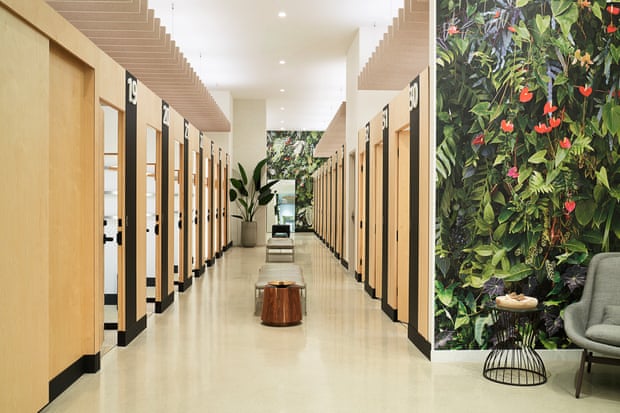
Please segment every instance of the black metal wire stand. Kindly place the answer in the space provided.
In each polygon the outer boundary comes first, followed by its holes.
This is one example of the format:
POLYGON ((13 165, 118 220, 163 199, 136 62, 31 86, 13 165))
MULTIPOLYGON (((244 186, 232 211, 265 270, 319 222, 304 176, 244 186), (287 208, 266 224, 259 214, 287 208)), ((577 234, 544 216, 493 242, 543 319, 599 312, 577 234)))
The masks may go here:
POLYGON ((511 309, 498 307, 493 304, 489 305, 494 323, 496 343, 485 361, 483 369, 483 376, 492 381, 499 383, 520 386, 530 386, 544 384, 547 380, 546 370, 543 361, 534 348, 535 329, 542 306, 530 309, 511 309))

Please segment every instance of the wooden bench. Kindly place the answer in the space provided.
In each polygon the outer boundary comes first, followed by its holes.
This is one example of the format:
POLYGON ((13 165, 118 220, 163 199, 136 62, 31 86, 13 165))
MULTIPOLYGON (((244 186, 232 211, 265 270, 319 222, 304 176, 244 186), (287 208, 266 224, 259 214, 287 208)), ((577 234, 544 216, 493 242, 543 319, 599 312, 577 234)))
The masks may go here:
POLYGON ((300 289, 302 310, 305 315, 306 313, 306 287, 302 270, 298 265, 290 263, 273 263, 269 264, 265 264, 260 267, 257 281, 255 284, 255 315, 257 316, 261 315, 264 296, 264 289, 267 284, 272 281, 290 281, 295 283, 300 289))
POLYGON ((271 238, 267 241, 266 248, 266 262, 270 262, 270 258, 274 256, 290 255, 292 261, 294 261, 294 240, 290 238, 271 238))

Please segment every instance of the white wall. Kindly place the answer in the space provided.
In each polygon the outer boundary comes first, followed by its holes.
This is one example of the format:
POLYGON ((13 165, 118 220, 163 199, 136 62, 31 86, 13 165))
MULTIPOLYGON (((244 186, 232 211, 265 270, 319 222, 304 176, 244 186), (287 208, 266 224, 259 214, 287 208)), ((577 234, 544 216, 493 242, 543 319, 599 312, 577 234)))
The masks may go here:
MULTIPOLYGON (((232 146, 233 159, 231 160, 232 176, 238 176, 237 164, 239 161, 250 175, 256 164, 266 156, 266 102, 262 100, 241 100, 235 99, 233 105, 233 118, 232 127, 233 131, 232 146)), ((257 239, 257 245, 264 245, 266 241, 266 210, 262 207, 256 215, 256 220, 258 224, 257 239)), ((234 245, 240 245, 241 235, 240 219, 231 219, 231 238, 234 245)), ((236 213, 236 206, 231 204, 231 212, 236 213)))
POLYGON ((222 148, 225 152, 229 154, 232 160, 233 154, 233 144, 234 122, 234 101, 232 95, 229 91, 211 91, 210 93, 224 114, 231 123, 231 132, 209 132, 207 136, 209 139, 213 140, 218 147, 222 148))

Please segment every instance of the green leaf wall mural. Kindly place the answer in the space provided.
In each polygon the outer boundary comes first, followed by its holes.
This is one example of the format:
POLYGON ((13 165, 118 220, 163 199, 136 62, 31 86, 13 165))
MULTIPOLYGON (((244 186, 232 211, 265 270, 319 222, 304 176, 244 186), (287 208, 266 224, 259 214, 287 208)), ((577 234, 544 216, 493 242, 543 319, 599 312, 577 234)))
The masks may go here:
POLYGON ((323 159, 314 159, 313 154, 314 148, 322 136, 322 132, 316 131, 267 131, 268 178, 285 180, 294 179, 296 184, 295 205, 295 230, 300 232, 312 230, 313 204, 313 182, 312 173, 322 165, 323 159))
POLYGON ((600 0, 532 0, 461 1, 443 0, 437 1, 437 184, 435 316, 435 349, 483 349, 492 346, 491 321, 483 306, 500 294, 514 291, 537 297, 545 306, 537 337, 537 346, 552 349, 571 346, 563 331, 562 313, 568 304, 580 298, 590 257, 600 251, 620 251, 620 38, 618 9, 600 0))

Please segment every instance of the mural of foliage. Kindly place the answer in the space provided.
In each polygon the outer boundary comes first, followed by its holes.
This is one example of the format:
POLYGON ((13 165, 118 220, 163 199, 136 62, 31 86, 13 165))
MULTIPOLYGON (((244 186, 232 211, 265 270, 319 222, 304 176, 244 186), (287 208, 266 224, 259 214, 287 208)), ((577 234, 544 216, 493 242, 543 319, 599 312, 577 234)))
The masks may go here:
POLYGON ((296 183, 295 208, 295 229, 300 232, 312 230, 313 204, 313 184, 312 173, 321 166, 323 160, 313 158, 313 152, 314 148, 322 136, 322 132, 312 131, 267 131, 268 179, 294 179, 296 183))
POLYGON ((438 0, 437 5, 437 180, 435 333, 437 349, 478 349, 492 346, 491 319, 483 306, 497 296, 515 290, 536 297, 545 305, 536 345, 551 349, 571 346, 563 330, 562 314, 567 305, 580 297, 589 260, 596 252, 620 250, 620 31, 620 10, 602 0, 514 0, 472 1, 438 0))

